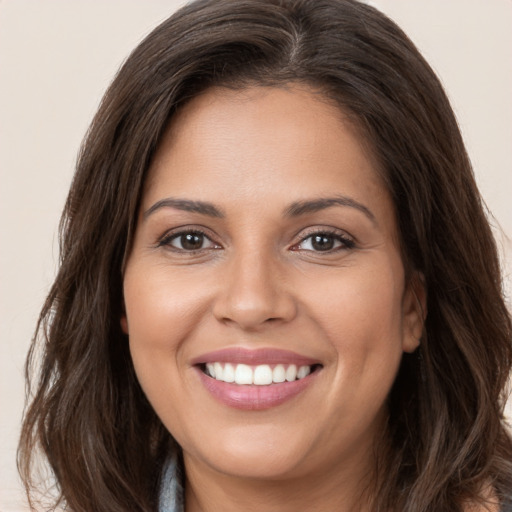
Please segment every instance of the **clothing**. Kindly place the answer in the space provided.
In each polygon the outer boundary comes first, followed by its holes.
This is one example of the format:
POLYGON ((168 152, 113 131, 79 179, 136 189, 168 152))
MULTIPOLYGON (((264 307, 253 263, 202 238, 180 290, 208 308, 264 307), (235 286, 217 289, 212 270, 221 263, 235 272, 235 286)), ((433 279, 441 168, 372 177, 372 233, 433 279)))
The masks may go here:
POLYGON ((182 481, 180 476, 181 471, 178 465, 178 459, 177 454, 173 454, 166 464, 162 478, 159 500, 159 512, 184 512, 184 502, 182 481))
MULTIPOLYGON (((163 473, 161 489, 159 499, 159 512, 184 512, 184 503, 183 488, 180 475, 181 471, 178 464, 178 458, 175 453, 167 463, 163 473)), ((512 499, 502 506, 502 512, 512 512, 512 499)))

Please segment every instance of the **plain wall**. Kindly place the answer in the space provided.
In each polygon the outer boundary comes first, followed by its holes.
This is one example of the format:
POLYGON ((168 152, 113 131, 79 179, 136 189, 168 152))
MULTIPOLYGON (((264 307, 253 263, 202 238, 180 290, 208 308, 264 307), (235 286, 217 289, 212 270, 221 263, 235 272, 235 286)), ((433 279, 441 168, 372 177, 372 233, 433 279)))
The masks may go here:
MULTIPOLYGON (((15 464, 15 452, 24 398, 23 364, 39 311, 54 276, 58 260, 57 225, 71 179, 78 147, 102 95, 118 67, 142 37, 183 2, 168 0, 121 0, 102 2, 98 0, 0 0, 0 381, 0 440, 0 511, 13 512, 24 510, 15 464)), ((512 210, 510 206, 512 191, 512 2, 508 0, 377 0, 372 3, 397 21, 419 47, 442 79, 457 114, 484 198, 503 230, 498 236, 507 269, 507 290, 511 290, 512 249, 509 237, 512 233, 512 210)))

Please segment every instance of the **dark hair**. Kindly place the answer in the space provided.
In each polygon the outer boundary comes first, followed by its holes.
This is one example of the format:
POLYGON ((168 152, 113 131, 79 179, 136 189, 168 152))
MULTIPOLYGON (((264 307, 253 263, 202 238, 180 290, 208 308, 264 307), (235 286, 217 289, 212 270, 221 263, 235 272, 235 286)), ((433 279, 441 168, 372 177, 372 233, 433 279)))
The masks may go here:
MULTIPOLYGON (((37 331, 43 355, 38 381, 31 384, 33 398, 26 412, 19 449, 19 465, 29 496, 32 490, 31 469, 35 448, 41 447, 57 480, 60 498, 72 511, 147 511, 156 509, 159 479, 167 453, 178 448, 150 406, 137 382, 125 335, 121 332, 123 265, 130 250, 141 193, 148 167, 170 120, 180 106, 213 85, 240 89, 252 85, 282 86, 293 81, 318 89, 353 118, 371 149, 394 201, 406 270, 423 276, 428 298, 428 314, 419 352, 405 355, 389 398, 389 451, 380 469, 374 510, 452 512, 463 509, 465 500, 483 500, 483 489, 493 488, 500 499, 512 488, 512 444, 503 419, 505 389, 512 362, 512 323, 503 301, 498 254, 453 112, 436 76, 404 33, 390 20, 372 7, 350 0, 199 0, 184 7, 154 30, 132 53, 108 89, 81 149, 76 172, 62 218, 60 270, 41 313, 37 331)), ((41 353, 35 339, 27 363, 27 379, 41 353)))

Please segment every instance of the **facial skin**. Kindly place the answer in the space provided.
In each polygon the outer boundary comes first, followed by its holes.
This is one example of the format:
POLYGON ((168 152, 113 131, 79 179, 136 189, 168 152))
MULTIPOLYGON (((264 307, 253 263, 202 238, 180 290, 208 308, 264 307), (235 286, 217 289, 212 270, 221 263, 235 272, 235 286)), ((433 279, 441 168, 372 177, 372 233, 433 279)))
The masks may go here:
POLYGON ((152 163, 143 196, 133 248, 126 267, 124 286, 126 316, 120 321, 127 334, 138 379, 156 412, 183 449, 187 478, 187 510, 215 510, 215 499, 227 511, 234 495, 239 503, 263 486, 274 488, 265 509, 259 500, 254 510, 304 510, 304 499, 316 498, 316 505, 308 510, 327 510, 335 504, 344 511, 373 467, 373 447, 383 435, 386 411, 385 402, 403 353, 416 350, 423 326, 419 303, 404 276, 392 201, 356 131, 337 109, 311 90, 292 85, 284 88, 255 88, 239 91, 212 89, 188 103, 172 122, 152 163), (231 348, 286 350, 320 363, 303 390, 279 405, 255 410, 230 406, 212 395, 203 384, 205 377, 195 363, 206 353, 231 348), (346 204, 330 203, 289 213, 292 205, 324 198, 342 198, 346 204), (160 203, 167 199, 210 203, 218 211, 185 211, 183 203, 160 203), (187 245, 182 233, 196 233, 195 244, 187 245), (287 500, 278 505, 280 490, 286 490, 287 500), (314 243, 313 235, 323 235, 323 244, 314 243))

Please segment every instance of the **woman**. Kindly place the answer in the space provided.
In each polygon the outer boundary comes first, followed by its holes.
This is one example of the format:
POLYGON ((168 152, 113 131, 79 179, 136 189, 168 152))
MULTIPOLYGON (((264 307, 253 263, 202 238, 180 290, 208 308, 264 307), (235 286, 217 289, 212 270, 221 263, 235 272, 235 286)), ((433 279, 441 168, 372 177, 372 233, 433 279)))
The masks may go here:
POLYGON ((437 78, 405 35, 387 17, 370 7, 351 0, 202 0, 189 4, 152 32, 126 61, 106 95, 84 143, 62 222, 62 266, 41 315, 40 328, 45 334, 42 373, 25 419, 20 446, 20 467, 29 492, 33 448, 41 447, 55 475, 62 502, 71 510, 323 510, 435 511, 506 510, 512 484, 512 445, 503 420, 504 391, 512 363, 511 322, 503 301, 497 253, 453 113, 437 78))

